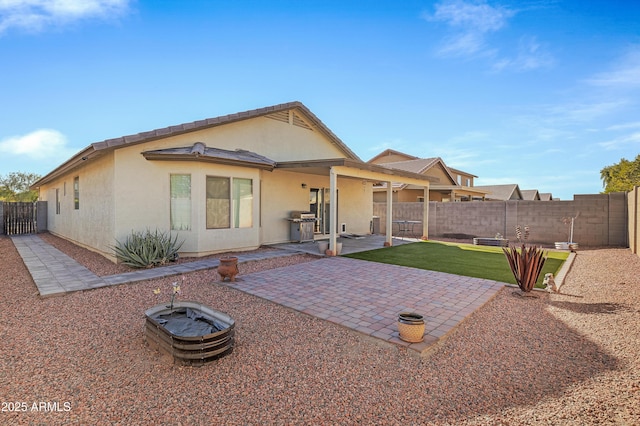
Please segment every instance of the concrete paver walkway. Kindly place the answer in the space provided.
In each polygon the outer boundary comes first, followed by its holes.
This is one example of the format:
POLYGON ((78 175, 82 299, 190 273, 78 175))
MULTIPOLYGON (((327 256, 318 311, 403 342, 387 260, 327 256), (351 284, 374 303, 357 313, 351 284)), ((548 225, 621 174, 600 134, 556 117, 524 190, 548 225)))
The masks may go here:
MULTIPOLYGON (((422 353, 453 329, 470 314, 489 300, 503 287, 504 283, 406 267, 339 257, 332 257, 310 262, 239 276, 236 283, 224 283, 240 290, 291 308, 344 326, 373 337, 422 353), (397 329, 397 314, 407 311, 416 312, 424 316, 426 323, 424 342, 410 344, 399 339, 397 329)), ((30 272, 42 297, 65 294, 64 293, 169 276, 217 267, 220 262, 215 258, 102 277, 96 275, 70 257, 45 242, 36 235, 12 236, 13 242, 30 272)), ((239 263, 272 257, 294 255, 296 251, 275 250, 250 253, 239 256, 239 263)))
MULTIPOLYGON (((219 259, 205 259, 191 262, 135 271, 108 276, 100 277, 89 270, 64 253, 44 241, 36 235, 31 234, 11 237, 14 244, 31 274, 41 296, 46 297, 61 295, 69 292, 93 289, 111 285, 115 285, 171 276, 207 269, 216 268, 219 264, 219 259)), ((294 255, 298 253, 278 250, 248 253, 238 256, 238 262, 242 263, 255 260, 294 255)))

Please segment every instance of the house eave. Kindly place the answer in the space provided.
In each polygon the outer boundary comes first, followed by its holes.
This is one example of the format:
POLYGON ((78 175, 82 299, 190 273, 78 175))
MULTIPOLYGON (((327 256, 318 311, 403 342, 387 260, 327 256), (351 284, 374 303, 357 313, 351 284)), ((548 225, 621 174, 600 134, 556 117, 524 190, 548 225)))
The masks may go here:
POLYGON ((297 161, 279 162, 275 165, 277 169, 286 169, 303 171, 309 169, 321 170, 323 174, 328 175, 331 168, 338 167, 344 167, 374 173, 378 176, 382 174, 389 181, 394 181, 393 176, 397 177, 401 182, 402 178, 407 178, 424 182, 427 185, 439 179, 430 177, 416 173, 404 171, 405 170, 394 169, 378 165, 344 158, 338 159, 327 159, 315 160, 297 161))
POLYGON ((329 141, 350 159, 356 161, 361 161, 359 157, 350 149, 313 113, 302 103, 298 101, 285 103, 261 108, 172 126, 106 140, 93 143, 33 184, 30 189, 36 189, 81 166, 88 160, 120 148, 145 143, 237 122, 265 116, 284 110, 298 110, 305 116, 305 120, 316 130, 325 135, 329 141))
POLYGON ((211 163, 227 165, 257 168, 263 170, 271 171, 275 168, 273 164, 269 164, 247 161, 232 159, 228 159, 213 157, 201 156, 197 156, 189 154, 165 154, 143 153, 142 154, 146 160, 155 161, 181 161, 196 162, 211 163))
POLYGON ((89 160, 99 157, 104 154, 104 152, 96 151, 92 144, 90 145, 50 172, 35 182, 30 187, 31 190, 37 190, 42 186, 64 175, 69 173, 83 165, 89 160))

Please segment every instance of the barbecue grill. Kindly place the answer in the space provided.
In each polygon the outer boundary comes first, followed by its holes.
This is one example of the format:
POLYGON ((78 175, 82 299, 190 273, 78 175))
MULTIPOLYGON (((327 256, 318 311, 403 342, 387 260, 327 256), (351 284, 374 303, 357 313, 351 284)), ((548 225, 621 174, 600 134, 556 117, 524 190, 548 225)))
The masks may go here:
POLYGON ((290 241, 302 243, 303 242, 314 241, 314 231, 316 218, 314 213, 306 211, 292 211, 289 218, 286 219, 290 222, 290 241))

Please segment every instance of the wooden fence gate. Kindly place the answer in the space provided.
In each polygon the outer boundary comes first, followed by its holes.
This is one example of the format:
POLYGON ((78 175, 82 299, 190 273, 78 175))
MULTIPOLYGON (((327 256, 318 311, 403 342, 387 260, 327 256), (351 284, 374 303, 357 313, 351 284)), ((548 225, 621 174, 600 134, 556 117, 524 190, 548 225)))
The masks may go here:
POLYGON ((3 202, 2 210, 3 230, 6 235, 12 235, 36 233, 38 231, 37 220, 37 203, 31 202, 3 202))

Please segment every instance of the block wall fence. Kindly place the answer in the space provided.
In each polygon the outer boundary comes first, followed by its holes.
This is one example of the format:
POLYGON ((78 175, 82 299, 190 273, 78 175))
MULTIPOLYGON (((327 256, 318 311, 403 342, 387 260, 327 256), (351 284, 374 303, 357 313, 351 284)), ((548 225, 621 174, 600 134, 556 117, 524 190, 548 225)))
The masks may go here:
MULTIPOLYGON (((628 198, 632 197, 631 193, 618 193, 587 195, 575 195, 573 200, 563 201, 497 201, 448 203, 436 202, 429 202, 429 236, 433 238, 450 236, 481 237, 494 237, 497 233, 516 242, 515 231, 517 225, 530 226, 530 236, 527 242, 548 245, 569 240, 570 225, 563 223, 563 218, 575 217, 573 241, 578 243, 581 247, 629 247, 630 237, 630 220, 637 210, 633 213, 627 202, 628 198)), ((393 203, 393 220, 422 220, 422 203, 393 203)), ((380 217, 381 234, 386 232, 386 203, 374 203, 374 216, 380 217)), ((637 218, 635 222, 636 236, 638 233, 637 218)), ((635 200, 638 207, 638 196, 636 191, 635 200)))
POLYGON ((628 193, 628 197, 629 239, 629 246, 632 252, 640 256, 640 187, 635 186, 633 190, 628 193))

